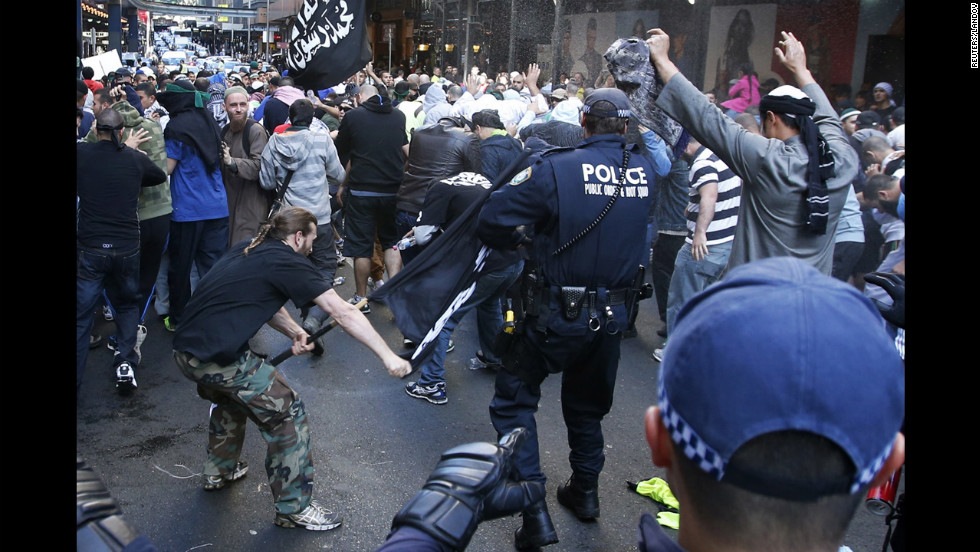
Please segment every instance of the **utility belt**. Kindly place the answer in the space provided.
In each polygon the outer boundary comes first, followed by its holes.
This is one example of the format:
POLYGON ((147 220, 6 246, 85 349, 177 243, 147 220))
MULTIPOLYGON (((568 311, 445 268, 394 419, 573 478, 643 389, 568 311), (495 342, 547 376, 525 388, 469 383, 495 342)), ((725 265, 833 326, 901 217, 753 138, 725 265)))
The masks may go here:
POLYGON ((508 298, 504 326, 495 341, 494 351, 504 359, 514 350, 515 338, 531 330, 544 333, 550 331, 563 336, 583 336, 603 330, 610 335, 620 334, 630 318, 628 304, 632 302, 635 295, 630 288, 609 289, 602 287, 592 289, 582 286, 543 286, 535 291, 522 288, 532 294, 522 296, 523 310, 513 310, 513 302, 508 298))
POLYGON ((584 334, 586 329, 594 332, 604 328, 607 333, 614 334, 618 333, 628 319, 628 304, 634 300, 634 295, 629 288, 619 288, 611 289, 601 286, 594 288, 583 286, 564 286, 537 284, 538 274, 528 273, 523 295, 523 317, 531 328, 541 332, 550 329, 562 335, 571 335, 584 334))
MULTIPOLYGON (((580 320, 583 309, 589 321, 588 326, 591 331, 596 332, 604 325, 607 333, 613 334, 619 332, 619 324, 613 311, 614 306, 626 304, 626 299, 630 288, 609 289, 602 287, 591 289, 584 286, 549 286, 547 293, 552 296, 557 296, 562 317, 569 322, 574 322, 580 320)), ((548 304, 554 304, 549 299, 548 304)))
POLYGON ((520 283, 508 290, 506 300, 507 321, 495 344, 495 351, 501 356, 512 349, 515 338, 530 330, 545 333, 549 331, 565 336, 582 336, 604 329, 609 335, 615 335, 628 328, 635 315, 638 302, 653 295, 651 284, 643 283, 645 267, 639 266, 632 286, 619 288, 551 285, 544 280, 536 264, 528 260, 520 283))
POLYGON ((539 272, 533 268, 525 271, 524 280, 521 287, 522 318, 531 318, 531 326, 542 332, 549 328, 561 334, 572 335, 579 334, 570 325, 586 323, 588 330, 595 331, 605 327, 607 332, 613 334, 626 327, 638 301, 653 295, 649 284, 643 284, 644 266, 639 266, 632 286, 619 288, 552 285, 544 281, 539 272), (561 316, 551 316, 557 313, 561 316))

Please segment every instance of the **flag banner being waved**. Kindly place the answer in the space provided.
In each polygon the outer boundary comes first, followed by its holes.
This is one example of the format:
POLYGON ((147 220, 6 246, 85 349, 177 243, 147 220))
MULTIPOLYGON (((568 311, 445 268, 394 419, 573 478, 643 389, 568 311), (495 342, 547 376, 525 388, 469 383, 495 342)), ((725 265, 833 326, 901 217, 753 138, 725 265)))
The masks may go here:
MULTIPOLYGON (((429 354, 437 336, 449 319, 471 296, 491 249, 483 244, 476 232, 479 214, 486 200, 475 202, 440 235, 434 239, 409 263, 383 286, 368 295, 369 300, 384 302, 394 315, 396 325, 405 337, 418 344, 410 359, 413 369, 417 369, 429 354)), ((490 194, 510 180, 525 164, 531 152, 526 151, 512 162, 510 166, 499 175, 490 188, 490 194)))
POLYGON ((288 33, 289 46, 285 58, 287 68, 296 85, 306 89, 319 90, 337 85, 367 65, 373 58, 367 38, 364 0, 304 0, 288 33))

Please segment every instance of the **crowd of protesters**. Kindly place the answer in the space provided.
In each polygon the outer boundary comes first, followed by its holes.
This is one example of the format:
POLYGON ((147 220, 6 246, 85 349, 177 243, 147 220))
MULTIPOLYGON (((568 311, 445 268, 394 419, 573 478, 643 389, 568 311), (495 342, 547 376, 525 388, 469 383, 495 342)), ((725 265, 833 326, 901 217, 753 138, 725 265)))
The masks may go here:
MULTIPOLYGON (((652 197, 643 247, 657 299, 664 341, 650 353, 667 368, 674 350, 692 350, 690 301, 741 266, 772 257, 792 257, 847 286, 840 304, 856 308, 855 292, 889 315, 879 322, 904 360, 905 106, 895 101, 891 82, 875 83, 862 111, 845 88, 829 95, 809 74, 799 42, 785 33, 776 54, 796 82, 760 82, 751 65, 743 66, 728 90, 697 90, 669 59, 662 31, 650 37, 650 60, 666 85, 656 105, 683 126, 689 142, 667 145, 602 89, 617 87, 613 77, 589 80, 580 72, 551 79, 532 63, 525 70, 489 73, 476 66, 463 74, 457 66, 379 71, 371 64, 334 87, 306 90, 285 71, 257 60, 238 72, 164 68, 163 64, 119 69, 99 79, 84 67, 77 94, 79 283, 77 388, 82 388, 87 349, 105 344, 117 351, 113 364, 120 393, 136 390, 143 341, 168 336, 148 336, 144 317, 152 310, 181 342, 190 343, 188 332, 200 332, 201 289, 212 291, 221 275, 207 277, 227 256, 246 255, 264 241, 280 241, 311 260, 315 291, 292 291, 301 321, 281 310, 267 323, 295 340, 294 352, 323 354, 323 343, 304 343, 333 313, 355 311, 334 297, 313 303, 312 297, 330 291, 340 267, 351 266, 356 285, 347 302, 369 316, 368 295, 411 263, 423 247, 439 247, 439 234, 469 203, 482 199, 491 181, 508 176, 516 187, 564 152, 585 148, 598 132, 589 111, 623 122, 617 133, 649 160, 652 197), (113 180, 112 220, 104 218, 105 200, 95 183, 113 180), (96 335, 91 328, 97 315, 115 322, 117 336, 96 335), (528 150, 532 153, 520 173, 501 175, 508 162, 528 150), (297 223, 267 217, 282 203, 297 223), (901 277, 901 319, 894 290, 894 275, 901 277), (468 186, 476 194, 455 199, 468 186)), ((507 361, 492 339, 503 325, 503 298, 536 263, 519 247, 496 258, 488 275, 500 277, 446 326, 418 380, 405 385, 407 395, 437 405, 447 405, 444 357, 454 346, 450 332, 468 310, 478 310, 481 349, 472 351, 470 368, 502 370, 507 361)), ((311 481, 297 481, 293 509, 277 511, 277 525, 327 530, 340 525, 340 518, 310 498, 311 481)), ((598 517, 597 489, 573 487, 570 479, 558 501, 583 519, 598 517)), ((247 467, 230 457, 214 464, 204 487, 213 491, 243 476, 247 467)), ((358 313, 359 335, 399 378, 407 373, 358 313)), ((557 543, 557 536, 528 534, 537 528, 526 514, 516 544, 526 547, 557 543)), ((177 363, 189 378, 201 361, 187 351, 177 363)), ((406 524, 425 531, 426 519, 406 524)), ((509 457, 514 442, 500 443, 509 457)))

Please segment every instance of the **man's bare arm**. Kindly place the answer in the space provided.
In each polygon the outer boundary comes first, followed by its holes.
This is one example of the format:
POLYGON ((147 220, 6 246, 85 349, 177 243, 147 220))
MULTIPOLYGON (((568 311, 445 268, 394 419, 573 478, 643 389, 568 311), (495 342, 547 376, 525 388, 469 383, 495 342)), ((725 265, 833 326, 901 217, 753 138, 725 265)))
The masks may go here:
POLYGON ((359 309, 344 300, 332 289, 325 292, 316 298, 315 303, 334 319, 346 332, 365 345, 382 360, 390 375, 401 378, 411 373, 411 365, 392 351, 359 309))
POLYGON ((268 321, 268 325, 293 340, 292 350, 294 355, 298 355, 312 350, 315 347, 313 343, 306 344, 308 335, 301 325, 295 321, 285 308, 281 307, 272 318, 268 321))
POLYGON ((692 257, 697 261, 703 260, 708 256, 707 239, 706 234, 708 226, 714 217, 716 204, 718 193, 718 182, 711 182, 703 185, 698 189, 700 196, 698 216, 693 237, 692 252, 692 257))

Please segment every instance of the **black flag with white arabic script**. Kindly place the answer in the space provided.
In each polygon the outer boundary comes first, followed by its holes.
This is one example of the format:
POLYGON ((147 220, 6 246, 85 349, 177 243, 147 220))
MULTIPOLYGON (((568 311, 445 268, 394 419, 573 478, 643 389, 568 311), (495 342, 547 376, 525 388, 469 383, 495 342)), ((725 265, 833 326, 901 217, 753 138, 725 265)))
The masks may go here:
POLYGON ((289 45, 285 58, 288 70, 296 85, 306 89, 318 90, 335 86, 366 66, 373 59, 367 38, 364 0, 304 0, 289 31, 289 45))
MULTIPOLYGON (((418 368, 431 352, 432 345, 445 323, 472 294, 491 249, 485 246, 475 232, 479 213, 486 200, 474 203, 396 275, 367 296, 370 300, 384 302, 394 315, 396 325, 405 337, 418 344, 410 359, 413 369, 418 368)), ((493 182, 490 191, 497 190, 519 170, 525 167, 531 152, 525 149, 493 182)))

